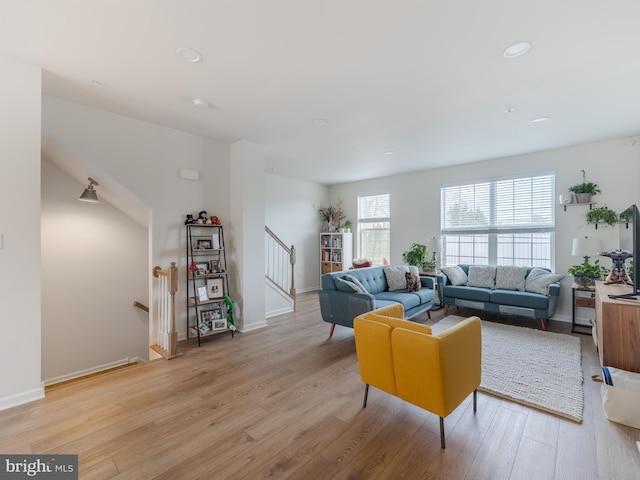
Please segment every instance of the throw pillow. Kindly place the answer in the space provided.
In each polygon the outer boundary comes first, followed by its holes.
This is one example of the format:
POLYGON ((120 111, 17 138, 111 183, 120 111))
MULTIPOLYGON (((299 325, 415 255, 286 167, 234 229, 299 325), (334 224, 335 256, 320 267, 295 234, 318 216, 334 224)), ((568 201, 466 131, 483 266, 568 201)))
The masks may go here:
POLYGON ((420 270, 417 266, 409 265, 408 267, 408 271, 414 275, 418 276, 418 278, 420 274, 420 270))
POLYGON ((419 276, 414 274, 410 272, 406 272, 405 276, 406 278, 407 290, 410 292, 414 292, 420 290, 421 286, 421 282, 419 276))
POLYGON ((489 288, 495 288, 496 267, 487 265, 471 265, 469 268, 469 272, 467 285, 472 287, 489 288))
POLYGON ((388 286, 388 291, 402 290, 407 288, 406 278, 405 273, 409 271, 408 266, 391 266, 389 267, 385 267, 384 271, 388 286))
POLYGON ((441 270, 448 278, 452 285, 457 286, 466 285, 468 280, 467 274, 465 272, 461 267, 456 265, 457 266, 443 267, 441 270))
POLYGON ((358 286, 354 283, 350 281, 336 276, 335 281, 336 288, 340 291, 350 293, 363 293, 358 286))
POLYGON ((356 285, 360 290, 360 293, 368 293, 368 291, 364 285, 356 278, 351 275, 347 274, 343 277, 347 280, 350 281, 356 285))
POLYGON ((548 286, 562 279, 564 275, 552 273, 540 268, 533 268, 525 280, 525 291, 544 295, 548 295, 548 286))
POLYGON ((527 270, 527 267, 513 266, 504 266, 498 265, 496 269, 495 288, 508 290, 525 291, 525 278, 527 270))

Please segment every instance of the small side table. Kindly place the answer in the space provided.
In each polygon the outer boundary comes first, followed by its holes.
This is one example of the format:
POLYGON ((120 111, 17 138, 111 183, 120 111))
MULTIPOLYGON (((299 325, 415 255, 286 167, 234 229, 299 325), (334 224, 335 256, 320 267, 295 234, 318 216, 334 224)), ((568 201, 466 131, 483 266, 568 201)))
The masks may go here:
POLYGON ((434 297, 434 307, 430 310, 434 311, 438 310, 444 307, 441 297, 440 293, 438 290, 438 283, 437 278, 444 275, 441 273, 430 273, 420 272, 419 276, 424 277, 430 277, 434 278, 433 282, 434 286, 434 293, 437 297, 437 303, 434 297))
POLYGON ((595 287, 584 287, 573 283, 572 288, 572 332, 581 334, 590 335, 592 334, 592 325, 576 323, 576 307, 590 308, 594 310, 594 316, 595 314, 595 287), (576 292, 588 292, 590 296, 576 295, 576 292))

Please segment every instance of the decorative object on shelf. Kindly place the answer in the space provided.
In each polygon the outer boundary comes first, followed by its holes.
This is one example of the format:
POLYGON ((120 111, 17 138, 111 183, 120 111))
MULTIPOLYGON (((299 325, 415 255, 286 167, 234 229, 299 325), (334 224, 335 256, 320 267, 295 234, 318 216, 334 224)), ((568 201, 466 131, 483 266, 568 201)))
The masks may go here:
POLYGON ((559 202, 561 205, 565 205, 570 204, 573 202, 573 196, 570 192, 570 194, 563 194, 559 195, 559 202))
POLYGON ((587 223, 591 224, 595 224, 596 228, 598 223, 605 223, 609 225, 613 225, 617 223, 618 217, 616 213, 605 205, 601 207, 595 208, 586 213, 586 219, 587 223))
POLYGON ((594 265, 589 264, 589 257, 598 253, 600 249, 600 241, 597 239, 585 237, 583 238, 574 238, 572 246, 572 256, 581 256, 585 259, 582 264, 572 266, 568 268, 568 273, 574 276, 574 282, 582 288, 584 288, 595 285, 595 281, 603 278, 608 272, 606 268, 599 265, 599 260, 595 260, 594 265))
POLYGON ((233 314, 234 308, 234 304, 229 295, 225 293, 224 298, 224 303, 226 307, 226 319, 228 326, 229 330, 236 331, 234 312, 233 314))
POLYGON ((210 224, 219 226, 220 224, 221 226, 221 222, 217 216, 211 216, 210 219, 211 223, 210 224))
POLYGON ((186 216, 185 225, 196 224, 196 223, 195 219, 194 219, 192 214, 187 214, 186 216))
POLYGON ((601 192, 599 188, 595 183, 586 181, 585 172, 584 170, 581 170, 583 179, 582 183, 574 185, 568 188, 569 191, 574 193, 576 198, 576 203, 588 203, 591 201, 591 197, 601 192))
POLYGON ((347 219, 346 219, 341 229, 341 232, 346 233, 350 233, 351 231, 352 224, 351 220, 347 219))
POLYGON ((344 213, 342 205, 342 202, 339 198, 335 206, 330 205, 325 207, 322 202, 318 209, 318 210, 324 222, 322 231, 334 232, 339 230, 341 220, 347 217, 344 213))
POLYGON ((100 184, 92 178, 88 176, 89 184, 79 198, 80 202, 81 201, 92 203, 99 203, 99 198, 98 200, 97 194, 93 187, 94 185, 98 186, 100 184))
POLYGON ((633 283, 630 276, 627 271, 625 264, 625 260, 629 258, 633 258, 633 254, 625 250, 613 250, 606 252, 601 252, 600 255, 612 259, 612 266, 610 271, 604 282, 607 283, 626 283, 632 285, 633 283))
POLYGON ((432 237, 427 239, 426 246, 426 252, 431 252, 431 257, 427 257, 427 258, 423 266, 423 271, 426 273, 437 273, 438 267, 437 257, 437 253, 444 251, 442 240, 441 238, 432 237))
POLYGON ((206 211, 200 211, 198 216, 197 223, 201 225, 208 225, 212 224, 212 222, 208 215, 206 211))
POLYGON ((208 278, 206 282, 206 287, 208 299, 219 299, 224 297, 224 293, 223 278, 208 278))

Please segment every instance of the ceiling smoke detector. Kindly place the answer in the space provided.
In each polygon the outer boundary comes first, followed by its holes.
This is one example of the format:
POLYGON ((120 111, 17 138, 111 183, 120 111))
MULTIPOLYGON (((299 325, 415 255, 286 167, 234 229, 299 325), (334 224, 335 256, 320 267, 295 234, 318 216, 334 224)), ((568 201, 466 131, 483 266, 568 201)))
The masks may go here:
POLYGON ((522 41, 513 44, 508 47, 504 50, 503 55, 506 58, 514 58, 525 54, 531 49, 532 45, 529 41, 522 41))

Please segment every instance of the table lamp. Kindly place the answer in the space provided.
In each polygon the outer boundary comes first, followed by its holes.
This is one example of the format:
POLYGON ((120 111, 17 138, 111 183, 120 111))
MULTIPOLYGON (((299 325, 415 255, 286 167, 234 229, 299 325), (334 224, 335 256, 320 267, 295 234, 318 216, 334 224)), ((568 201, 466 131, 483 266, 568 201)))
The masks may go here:
POLYGON ((441 238, 431 237, 426 240, 426 246, 425 250, 432 253, 431 260, 434 264, 437 273, 438 270, 437 253, 443 251, 443 244, 441 238))

